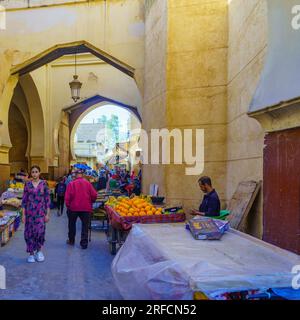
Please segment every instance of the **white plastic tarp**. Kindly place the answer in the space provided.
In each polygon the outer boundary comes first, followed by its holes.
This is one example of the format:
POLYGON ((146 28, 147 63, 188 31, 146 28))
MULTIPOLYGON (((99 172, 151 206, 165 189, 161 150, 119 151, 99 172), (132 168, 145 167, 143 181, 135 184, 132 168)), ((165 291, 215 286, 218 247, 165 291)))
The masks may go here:
POLYGON ((294 265, 300 264, 300 257, 296 255, 236 231, 229 231, 220 240, 212 241, 194 240, 190 232, 186 230, 184 224, 159 224, 149 225, 135 224, 132 229, 125 243, 117 254, 112 264, 112 271, 115 282, 124 299, 146 299, 151 300, 168 299, 173 300, 192 299, 194 291, 201 291, 213 297, 224 292, 232 292, 241 290, 277 288, 291 287, 293 275, 291 271, 294 265))

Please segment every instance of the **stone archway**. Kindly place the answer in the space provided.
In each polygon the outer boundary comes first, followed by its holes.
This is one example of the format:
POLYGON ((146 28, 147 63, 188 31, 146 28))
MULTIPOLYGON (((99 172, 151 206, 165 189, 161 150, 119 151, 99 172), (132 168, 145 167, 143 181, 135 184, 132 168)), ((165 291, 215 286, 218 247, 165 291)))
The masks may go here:
MULTIPOLYGON (((10 164, 10 159, 16 151, 14 147, 19 138, 11 132, 10 125, 14 125, 10 111, 11 109, 17 112, 19 123, 25 123, 27 135, 27 143, 24 155, 27 161, 27 166, 29 166, 33 163, 40 165, 43 172, 47 172, 47 168, 45 156, 45 145, 44 114, 38 90, 32 77, 29 73, 21 77, 17 75, 10 76, 0 100, 1 104, 0 113, 2 124, 0 130, 1 142, 0 140, 1 166, 0 175, 3 180, 7 180, 11 171, 10 164), (13 148, 12 152, 9 151, 13 148), (17 109, 14 108, 15 105, 17 109)), ((26 163, 24 157, 22 161, 25 166, 26 163)), ((19 153, 18 157, 20 156, 20 152, 16 152, 19 153)))
POLYGON ((141 125, 142 120, 140 115, 136 107, 130 106, 114 100, 97 95, 70 107, 64 110, 65 112, 69 113, 70 143, 70 159, 75 160, 76 158, 74 150, 74 140, 77 129, 80 123, 84 117, 94 110, 102 106, 109 105, 113 105, 117 107, 122 108, 126 110, 132 114, 141 125))
POLYGON ((90 53, 96 57, 122 72, 136 81, 134 68, 107 53, 85 41, 78 41, 69 43, 59 44, 52 47, 27 60, 11 69, 11 74, 0 97, 0 121, 0 159, 0 178, 9 176, 9 150, 12 146, 9 135, 8 120, 8 114, 15 88, 19 82, 24 94, 28 105, 30 117, 30 130, 29 134, 30 138, 30 148, 27 153, 30 157, 29 165, 36 164, 40 166, 43 173, 48 173, 50 160, 52 165, 58 162, 60 151, 58 147, 59 133, 60 127, 50 128, 47 127, 45 107, 41 101, 38 90, 33 77, 33 71, 65 55, 85 53, 90 53), (53 155, 50 155, 46 151, 50 149, 49 144, 54 144, 55 157, 58 159, 47 159, 53 155), (50 139, 45 133, 53 131, 53 135, 50 139))
POLYGON ((30 154, 30 165, 35 164, 39 165, 43 173, 48 172, 48 167, 46 153, 45 128, 45 117, 44 112, 38 90, 32 77, 29 73, 19 78, 20 85, 23 91, 28 105, 30 118, 31 130, 31 146, 29 154, 30 154))
POLYGON ((10 107, 9 114, 9 121, 8 119, 9 126, 9 130, 10 138, 12 146, 9 151, 10 173, 15 174, 22 169, 28 170, 28 164, 27 151, 29 139, 29 134, 28 129, 25 118, 22 113, 16 105, 13 102, 10 107))

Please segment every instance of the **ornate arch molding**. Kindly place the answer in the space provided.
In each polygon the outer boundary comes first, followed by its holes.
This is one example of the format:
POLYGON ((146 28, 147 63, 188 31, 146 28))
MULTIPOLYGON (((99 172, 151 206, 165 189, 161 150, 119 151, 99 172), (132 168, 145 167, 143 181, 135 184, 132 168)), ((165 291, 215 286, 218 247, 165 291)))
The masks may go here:
POLYGON ((65 55, 85 53, 90 53, 112 66, 131 77, 134 78, 135 70, 134 68, 89 43, 89 42, 83 40, 81 41, 72 42, 68 43, 58 44, 46 50, 26 61, 12 68, 11 73, 13 75, 18 74, 21 76, 25 74, 33 71, 39 68, 44 65, 49 63, 65 55))
POLYGON ((74 147, 72 141, 74 141, 75 134, 78 126, 80 122, 83 118, 86 115, 94 109, 108 104, 112 104, 125 109, 132 113, 141 123, 142 119, 138 111, 137 107, 131 106, 115 100, 101 96, 102 95, 95 95, 71 106, 64 109, 63 111, 69 114, 70 141, 70 147, 71 159, 75 159, 74 147))

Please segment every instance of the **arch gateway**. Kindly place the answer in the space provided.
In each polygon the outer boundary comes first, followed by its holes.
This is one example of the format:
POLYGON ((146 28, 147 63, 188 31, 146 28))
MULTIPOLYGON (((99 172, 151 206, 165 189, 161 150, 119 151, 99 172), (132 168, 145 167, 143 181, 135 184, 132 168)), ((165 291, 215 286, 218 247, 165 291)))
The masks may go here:
MULTIPOLYGON (((0 30, 0 177, 1 184, 11 172, 10 151, 16 139, 9 134, 9 110, 14 107, 27 133, 27 148, 22 149, 24 163, 38 163, 49 176, 54 177, 63 173, 68 167, 70 160, 70 115, 67 111, 74 110, 68 86, 74 73, 74 55, 77 51, 79 80, 83 82, 81 107, 93 97, 103 97, 134 108, 141 117, 143 129, 148 133, 152 128, 205 129, 204 175, 211 176, 224 208, 241 181, 264 180, 264 186, 271 184, 276 189, 278 182, 288 172, 283 170, 275 182, 271 178, 284 161, 293 163, 297 157, 297 136, 300 125, 299 108, 299 40, 299 10, 297 0, 270 0, 248 1, 231 0, 207 1, 195 0, 187 6, 184 1, 157 0, 87 1, 52 1, 43 6, 41 1, 2 1, 6 9, 6 30, 0 30), (287 151, 293 157, 283 157, 279 163, 270 165, 267 160, 270 154, 274 156, 276 141, 289 141, 287 151), (264 149, 266 136, 270 148, 264 149)), ((143 190, 148 193, 150 184, 159 184, 161 194, 165 195, 169 203, 181 202, 186 209, 197 207, 201 196, 197 184, 198 177, 185 175, 185 165, 167 165, 143 165, 143 190)), ((300 252, 298 202, 291 204, 298 210, 289 211, 296 227, 289 229, 293 235, 280 242, 269 229, 280 231, 280 213, 275 219, 275 225, 270 224, 275 203, 267 202, 271 195, 264 188, 253 207, 245 231, 261 239, 267 233, 267 240, 295 252, 300 252)), ((295 181, 294 190, 299 189, 295 181)))

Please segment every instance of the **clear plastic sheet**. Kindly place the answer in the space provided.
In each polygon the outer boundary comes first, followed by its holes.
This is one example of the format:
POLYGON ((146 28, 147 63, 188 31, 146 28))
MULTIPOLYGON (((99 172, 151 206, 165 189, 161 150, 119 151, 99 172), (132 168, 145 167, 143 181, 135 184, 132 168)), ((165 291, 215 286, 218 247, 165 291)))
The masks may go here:
POLYGON ((300 263, 299 256, 265 243, 236 231, 228 231, 221 240, 209 241, 194 240, 190 232, 181 224, 134 225, 125 243, 117 254, 112 264, 112 272, 117 286, 124 299, 148 299, 152 300, 167 299, 173 300, 192 299, 194 291, 202 291, 213 298, 222 293, 254 289, 291 287, 293 275, 291 271, 293 266, 300 263))

